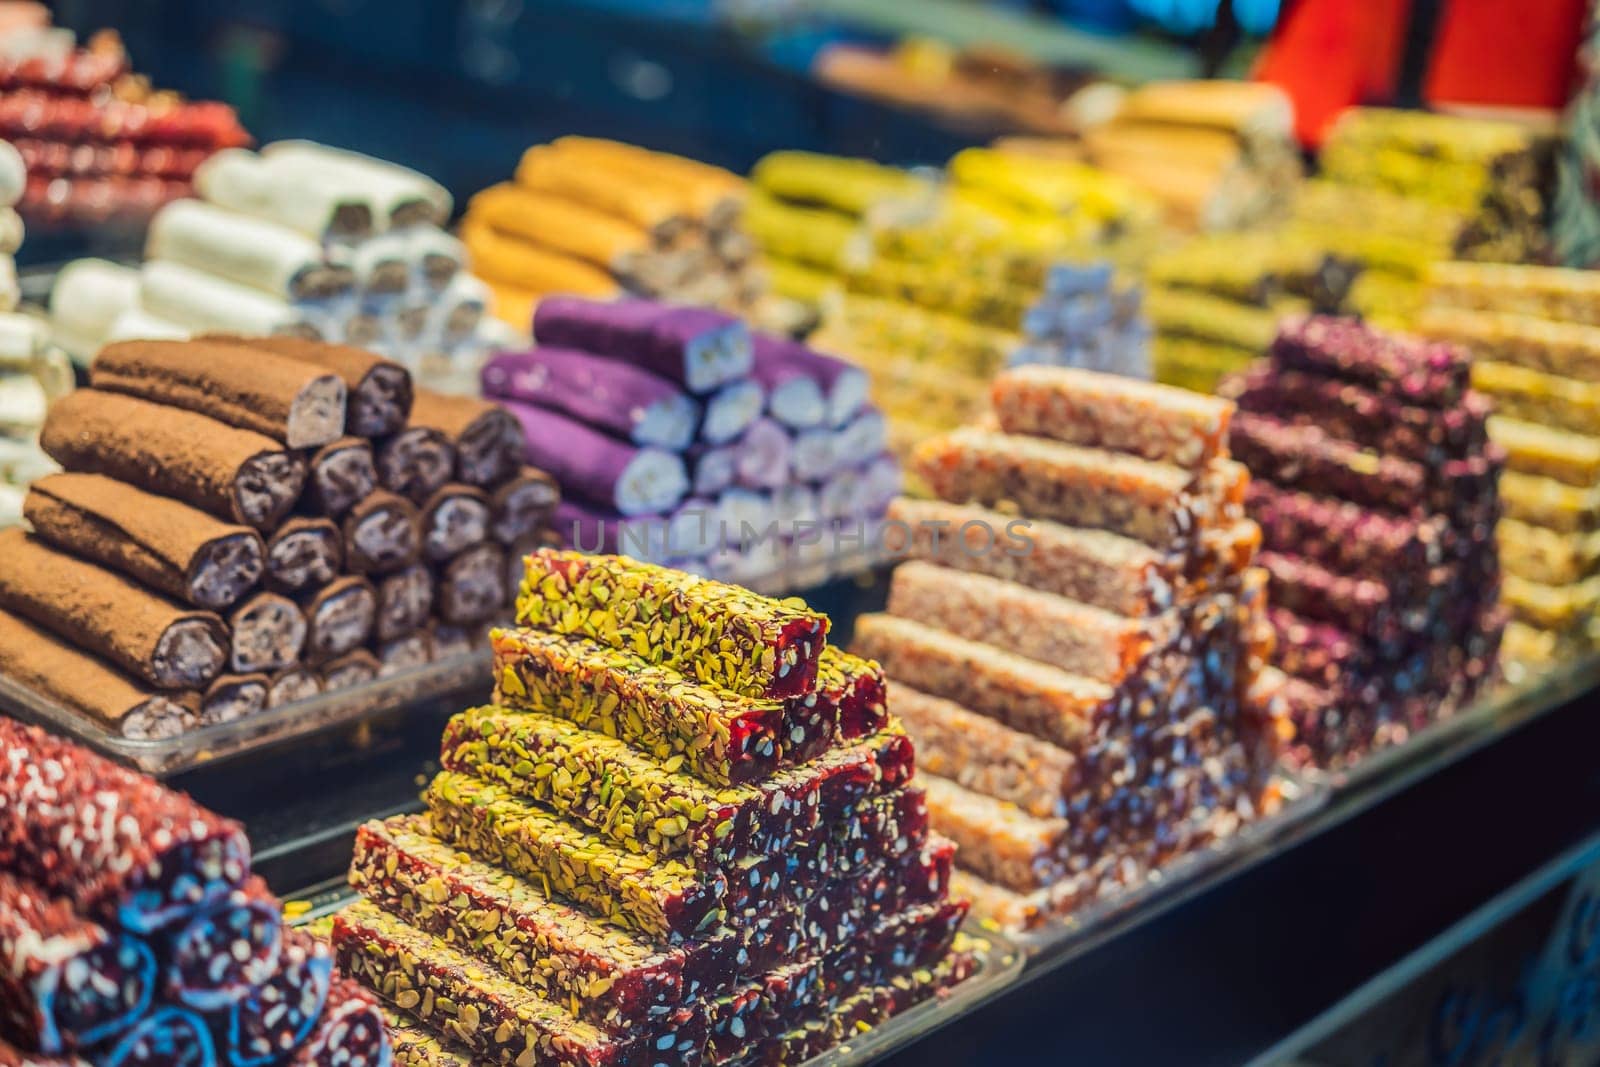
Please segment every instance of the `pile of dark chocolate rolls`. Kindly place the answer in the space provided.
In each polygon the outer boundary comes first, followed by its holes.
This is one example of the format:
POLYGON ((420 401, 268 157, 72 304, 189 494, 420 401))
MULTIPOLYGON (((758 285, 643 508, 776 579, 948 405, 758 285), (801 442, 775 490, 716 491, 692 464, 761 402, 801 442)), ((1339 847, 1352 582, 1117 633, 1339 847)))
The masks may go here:
POLYGON ((513 562, 540 540, 559 493, 545 473, 523 467, 523 442, 517 420, 493 403, 415 390, 405 368, 360 349, 300 339, 215 336, 191 341, 129 341, 103 348, 91 366, 90 385, 54 406, 41 433, 41 446, 65 471, 33 483, 23 509, 30 529, 0 532, 0 674, 131 739, 163 738, 447 659, 483 645, 485 627, 510 612, 513 562))

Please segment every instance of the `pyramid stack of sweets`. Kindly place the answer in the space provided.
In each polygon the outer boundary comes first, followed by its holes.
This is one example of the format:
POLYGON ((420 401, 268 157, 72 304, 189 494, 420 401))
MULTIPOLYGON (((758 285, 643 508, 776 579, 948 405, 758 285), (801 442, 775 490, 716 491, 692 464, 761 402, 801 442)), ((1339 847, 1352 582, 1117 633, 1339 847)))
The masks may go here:
POLYGON ((1322 175, 1339 184, 1374 187, 1438 205, 1455 213, 1461 221, 1453 236, 1453 257, 1485 261, 1522 262, 1545 258, 1550 251, 1546 223, 1552 197, 1554 138, 1527 125, 1511 122, 1393 109, 1357 107, 1346 110, 1332 128, 1319 156, 1322 175))
POLYGON ((890 680, 895 710, 915 743, 934 826, 959 844, 957 890, 972 897, 976 911, 1010 927, 1034 925, 1145 878, 1167 860, 1229 834, 1276 802, 1269 783, 1283 728, 1273 693, 1283 680, 1264 665, 1271 646, 1263 572, 1252 565, 1261 532, 1242 512, 1250 475, 1227 454, 1231 402, 1166 386, 1068 368, 1022 367, 1000 374, 992 389, 993 428, 969 427, 923 442, 913 461, 936 501, 897 500, 887 525, 909 557, 893 574, 887 612, 858 619, 852 651, 880 662, 890 680))
POLYGON ((422 381, 452 391, 470 391, 471 379, 497 331, 485 327, 488 289, 465 270, 463 246, 441 229, 452 209, 448 192, 422 174, 378 159, 305 141, 269 144, 260 154, 235 148, 212 156, 194 175, 198 197, 165 206, 150 223, 145 262, 135 275, 94 262, 69 265, 52 289, 51 306, 58 342, 86 361, 104 343, 127 339, 178 339, 210 332, 289 336, 346 343, 377 352, 409 368, 422 381))
POLYGON ((1600 594, 1600 413, 1600 280, 1590 271, 1468 263, 1437 264, 1429 279, 1428 304, 1415 322, 1419 333, 1464 347, 1472 356, 1471 381, 1495 405, 1488 436, 1506 452, 1506 470, 1499 489, 1503 516, 1496 529, 1504 577, 1501 597, 1512 618, 1505 631, 1505 659, 1529 666, 1541 666, 1591 649, 1600 594))
POLYGON ((514 627, 495 631, 495 704, 462 712, 445 729, 440 772, 425 791, 426 814, 369 823, 359 832, 350 881, 365 897, 335 918, 333 939, 339 964, 386 999, 397 1015, 396 1040, 403 1064, 795 1063, 965 978, 978 946, 957 934, 967 903, 948 896, 954 844, 932 832, 910 741, 887 709, 881 671, 827 643, 828 622, 796 600, 779 601, 628 558, 545 550, 529 556, 514 627))
POLYGON ((1457 347, 1385 333, 1352 319, 1312 317, 1286 321, 1267 360, 1223 388, 1240 406, 1230 430, 1233 455, 1252 471, 1247 507, 1264 534, 1260 563, 1270 572, 1270 616, 1277 637, 1274 663, 1292 678, 1283 691, 1298 731, 1292 756, 1301 763, 1344 765, 1378 745, 1397 742, 1465 703, 1494 678, 1503 621, 1497 602, 1501 579, 1493 529, 1501 513, 1497 487, 1505 453, 1488 439, 1489 400, 1469 387, 1469 358, 1457 347))
POLYGON ((569 135, 526 150, 511 181, 492 186, 472 197, 461 230, 474 269, 493 289, 496 315, 524 333, 540 298, 555 294, 602 298, 628 294, 746 314, 777 314, 766 298, 767 281, 742 220, 746 190, 745 180, 716 166, 615 141, 569 135))
POLYGON ((191 194, 195 170, 216 151, 250 143, 232 108, 217 102, 189 102, 171 91, 153 91, 146 79, 135 74, 119 36, 103 30, 81 46, 69 29, 50 27, 47 12, 35 25, 7 25, 0 46, 0 136, 12 141, 26 163, 28 178, 17 208, 32 224, 85 226, 143 221, 163 204, 191 194))
POLYGON ((376 998, 334 968, 331 946, 283 925, 280 905, 251 869, 250 848, 243 829, 146 777, 30 726, 0 716, 0 1063, 22 1067, 116 1067, 159 1064, 200 1067, 387 1067, 393 1056, 376 998))
POLYGON ((521 431, 513 415, 488 402, 415 390, 404 367, 360 349, 287 337, 217 337, 201 341, 126 341, 103 348, 90 368, 90 385, 55 403, 42 430, 42 449, 66 471, 34 482, 23 506, 32 533, 15 528, 0 533, 0 674, 126 738, 164 738, 450 658, 486 645, 486 626, 507 617, 515 586, 511 560, 546 537, 558 491, 545 473, 522 465, 521 431))
POLYGON ((483 392, 505 404, 520 421, 529 462, 552 473, 563 491, 554 526, 570 545, 588 551, 624 552, 650 561, 766 588, 819 580, 869 546, 871 528, 900 490, 900 463, 886 451, 885 417, 867 401, 868 381, 861 369, 800 342, 749 330, 741 320, 711 309, 678 307, 635 298, 609 302, 552 296, 539 304, 533 320, 538 347, 496 355, 483 370, 483 392))

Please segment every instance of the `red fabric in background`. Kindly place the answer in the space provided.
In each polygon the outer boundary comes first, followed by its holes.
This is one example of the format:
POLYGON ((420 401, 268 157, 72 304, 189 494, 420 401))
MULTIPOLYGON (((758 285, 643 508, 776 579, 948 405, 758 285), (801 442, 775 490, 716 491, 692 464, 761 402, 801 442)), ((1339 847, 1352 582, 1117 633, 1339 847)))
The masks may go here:
POLYGON ((1587 0, 1446 0, 1424 88, 1424 98, 1430 105, 1465 104, 1558 109, 1566 103, 1577 81, 1577 53, 1587 0))
MULTIPOLYGON (((1290 4, 1258 64, 1254 77, 1282 87, 1296 103, 1296 133, 1304 144, 1319 146, 1330 124, 1344 108, 1361 103, 1386 103, 1394 96, 1409 14, 1409 0, 1300 0, 1290 4)), ((1519 0, 1523 3, 1541 3, 1545 0, 1519 0)))

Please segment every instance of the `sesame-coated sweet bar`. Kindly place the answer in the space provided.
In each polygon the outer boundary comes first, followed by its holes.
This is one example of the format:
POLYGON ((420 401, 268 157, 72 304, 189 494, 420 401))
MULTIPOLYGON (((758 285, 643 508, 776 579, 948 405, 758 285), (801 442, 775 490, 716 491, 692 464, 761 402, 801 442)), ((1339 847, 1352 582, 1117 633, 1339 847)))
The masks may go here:
POLYGON ((975 507, 900 498, 891 503, 883 536, 887 546, 905 555, 960 571, 984 574, 1128 616, 1140 616, 1167 609, 1172 604, 1174 573, 1162 554, 1140 542, 1108 532, 1027 519, 975 507))
POLYGON ((1080 775, 1075 755, 1033 735, 1017 731, 990 717, 972 712, 950 701, 927 695, 902 682, 894 683, 895 710, 912 736, 922 771, 953 781, 968 789, 1011 802, 1037 818, 1060 817, 1066 813, 1065 799, 1080 775))
POLYGON ((191 1011, 165 1005, 146 1015, 108 1047, 97 1050, 93 1062, 104 1067, 210 1067, 216 1062, 214 1043, 202 1018, 191 1011))
POLYGON ((350 881, 367 899, 413 925, 494 966, 541 997, 570 1007, 579 1018, 617 1034, 636 1029, 653 1011, 678 1004, 687 997, 685 973, 693 956, 706 952, 698 942, 663 947, 545 895, 538 883, 482 862, 433 838, 424 817, 403 816, 380 822, 369 822, 358 829, 350 881))
POLYGON ((1296 552, 1342 572, 1379 577, 1418 572, 1443 561, 1445 534, 1443 522, 1435 519, 1399 517, 1335 499, 1282 488, 1262 480, 1251 484, 1247 501, 1250 514, 1263 530, 1263 543, 1270 550, 1296 552))
POLYGON ((1426 482, 1422 466, 1393 456, 1375 456, 1312 425, 1293 425, 1269 416, 1240 412, 1232 422, 1231 439, 1232 454, 1249 467, 1256 478, 1272 481, 1287 488, 1335 496, 1366 506, 1409 515, 1423 502, 1426 482))
POLYGON ((494 630, 491 639, 495 654, 495 703, 510 707, 525 707, 565 717, 582 727, 615 736, 663 760, 681 754, 686 769, 709 782, 723 785, 756 780, 776 767, 783 706, 779 701, 752 701, 695 682, 666 667, 652 665, 635 653, 585 640, 522 628, 494 630))
POLYGON ((148 1009, 155 984, 155 961, 149 948, 140 941, 78 916, 64 899, 53 897, 34 883, 0 871, 0 1032, 12 1041, 48 1055, 89 1047, 117 1034, 148 1009))
POLYGON ((1550 478, 1508 470, 1501 475, 1498 486, 1499 498, 1505 516, 1564 532, 1582 532, 1600 528, 1600 493, 1593 488, 1571 486, 1550 478))
POLYGON ((915 622, 887 615, 871 614, 858 619, 854 644, 859 653, 881 662, 889 677, 910 679, 929 692, 995 718, 1015 728, 1041 736, 1072 750, 1081 746, 1096 720, 1112 714, 1117 701, 1113 687, 1056 669, 996 648, 939 632, 915 622))
POLYGON ((288 1061, 290 1067, 391 1067, 392 1051, 379 1005, 368 990, 346 973, 335 973, 322 1014, 309 1037, 299 1047, 288 1061))
POLYGON ((197 1011, 212 1012, 240 1003, 278 970, 282 946, 281 906, 257 876, 208 905, 175 932, 163 947, 165 996, 197 1011))
POLYGON ((1585 488, 1600 484, 1600 438, 1496 414, 1489 421, 1489 431, 1496 444, 1506 451, 1506 470, 1531 475, 1552 478, 1568 485, 1585 488))
POLYGON ((1066 873, 1065 819, 1039 819, 1006 802, 967 789, 929 773, 921 778, 934 826, 957 843, 960 863, 991 882, 1025 893, 1054 883, 1066 873))
POLYGON ((1496 525, 1495 532, 1501 566, 1506 573, 1537 582, 1553 585, 1576 583, 1592 575, 1600 566, 1600 538, 1593 534, 1567 534, 1531 525, 1515 519, 1505 518, 1496 525))
POLYGON ((1164 551, 1185 548, 1206 516, 1206 502, 1190 491, 1192 475, 1179 467, 1023 435, 1013 435, 966 427, 920 444, 910 465, 937 497, 953 503, 977 503, 988 507, 1009 500, 1030 516, 1103 530, 1127 536, 1164 551))
POLYGON ((518 622, 597 639, 618 648, 632 648, 648 660, 741 695, 767 698, 795 696, 811 690, 828 629, 828 619, 807 610, 798 600, 776 601, 732 586, 621 557, 587 557, 577 553, 544 550, 531 554, 518 603, 518 622))
POLYGON ((918 561, 900 564, 893 574, 887 610, 897 617, 914 620, 969 640, 986 642, 1071 673, 1111 684, 1121 679, 1149 650, 1172 620, 1131 618, 983 575, 954 571, 918 561))
POLYGON ((424 793, 435 831, 462 847, 507 866, 627 928, 662 937, 694 935, 709 930, 722 915, 720 903, 729 886, 719 871, 700 872, 680 861, 630 853, 581 828, 528 803, 498 785, 451 772, 441 772, 424 793))
POLYGON ((327 942, 298 929, 284 930, 282 951, 276 972, 227 1013, 227 1023, 215 1035, 220 1059, 231 1067, 267 1067, 304 1042, 320 1019, 332 983, 332 951, 327 942))
POLYGON ((1229 401, 1172 387, 1120 376, 1062 367, 1025 366, 1008 370, 997 377, 990 393, 999 424, 1008 433, 1044 436, 1072 444, 1109 449, 1193 470, 1225 451, 1228 422, 1233 410, 1229 401))
POLYGON ((1464 351, 1450 345, 1383 333, 1355 319, 1314 316, 1283 323, 1270 353, 1278 365, 1287 369, 1326 374, 1365 384, 1405 402, 1447 408, 1459 403, 1468 386, 1470 363, 1464 351))
POLYGON ((615 1038, 592 1024, 579 1020, 563 1007, 534 994, 492 968, 479 964, 442 940, 416 930, 366 902, 357 902, 334 917, 333 942, 339 967, 394 1006, 449 1039, 457 1041, 488 1062, 529 1067, 546 1064, 579 1067, 644 1067, 660 1063, 696 1064, 706 1036, 703 1015, 684 1009, 662 1016, 655 1032, 631 1038, 615 1038))

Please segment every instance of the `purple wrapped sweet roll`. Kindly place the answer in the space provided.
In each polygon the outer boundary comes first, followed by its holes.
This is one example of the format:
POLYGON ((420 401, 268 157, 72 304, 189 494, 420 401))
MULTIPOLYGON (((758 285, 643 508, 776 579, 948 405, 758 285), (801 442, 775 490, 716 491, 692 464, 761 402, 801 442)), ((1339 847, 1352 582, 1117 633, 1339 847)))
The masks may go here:
POLYGON ((718 497, 718 507, 721 517, 721 528, 728 546, 736 546, 762 538, 767 534, 769 525, 775 520, 770 495, 756 491, 742 488, 731 488, 718 497))
POLYGON ((745 379, 725 385, 704 399, 705 412, 699 434, 701 440, 710 445, 725 445, 746 431, 761 415, 766 398, 763 388, 753 380, 745 379))
POLYGON ((557 508, 552 521, 553 527, 566 544, 582 552, 593 554, 621 554, 648 562, 661 563, 668 557, 667 542, 668 522, 657 514, 626 516, 613 511, 597 509, 571 498, 564 498, 557 508))
POLYGON ((832 473, 839 464, 839 454, 837 448, 841 431, 825 429, 805 430, 795 436, 791 456, 792 475, 798 480, 812 482, 819 481, 832 473))
POLYGON ((857 465, 885 450, 887 442, 887 427, 883 415, 876 408, 869 408, 860 412, 843 428, 835 432, 834 455, 840 464, 857 465))
POLYGON ((824 518, 834 520, 858 517, 867 511, 864 483, 861 471, 857 469, 845 469, 836 473, 823 482, 818 492, 819 508, 824 518))
POLYGON ((242 1001, 278 970, 282 944, 282 910, 259 877, 253 877, 198 914, 174 934, 163 953, 166 962, 165 985, 168 997, 199 1011, 219 1011, 242 1001))
POLYGON ((96 1067, 214 1067, 216 1060, 215 1045, 202 1019, 191 1011, 170 1007, 162 1007, 144 1017, 109 1048, 97 1052, 91 1058, 96 1067))
POLYGON ((732 447, 712 447, 700 445, 691 448, 687 456, 691 479, 691 490, 697 496, 705 497, 719 493, 731 487, 735 481, 737 450, 732 447))
POLYGON ((767 413, 778 422, 793 430, 804 430, 824 424, 829 415, 823 389, 810 369, 810 350, 798 342, 759 333, 753 337, 753 359, 752 377, 767 393, 767 413))
POLYGON ((655 448, 639 448, 608 436, 583 423, 531 405, 508 404, 524 428, 527 461, 553 476, 564 494, 577 495, 593 505, 632 515, 659 513, 676 505, 689 490, 687 473, 680 456, 655 448))
POLYGON ((689 558, 702 558, 719 546, 722 540, 721 531, 722 513, 715 500, 695 497, 686 500, 665 521, 665 550, 670 559, 689 558))
POLYGON ((862 468, 862 499, 867 513, 876 514, 885 510, 894 499, 901 495, 903 487, 903 473, 898 458, 891 453, 885 452, 874 458, 862 468))
POLYGON ((1451 407, 1458 403, 1468 388, 1470 363, 1465 351, 1452 345, 1385 333, 1354 319, 1323 316, 1312 316, 1283 323, 1270 351, 1273 359, 1281 368, 1331 375, 1368 385, 1380 392, 1406 402, 1434 407, 1451 407))
POLYGON ((572 349, 540 346, 529 351, 497 354, 486 363, 480 374, 485 397, 531 404, 567 415, 634 444, 681 451, 691 443, 700 417, 700 405, 670 381, 639 367, 572 349))
POLYGON ((824 404, 823 424, 832 428, 842 427, 866 403, 870 385, 869 377, 861 368, 845 360, 819 352, 803 344, 772 335, 756 334, 753 341, 757 362, 781 361, 799 368, 820 387, 824 404), (769 352, 766 356, 761 355, 763 348, 769 352))
POLYGON ((222 1058, 231 1067, 262 1067, 283 1060, 308 1037, 320 1018, 328 995, 332 974, 332 954, 329 945, 299 930, 288 930, 285 935, 278 972, 229 1012, 225 1035, 219 1041, 222 1058))
POLYGON ((783 485, 789 480, 792 440, 788 432, 774 420, 763 418, 754 423, 740 440, 736 450, 736 481, 740 486, 758 489, 774 489, 783 485))
POLYGON ((775 516, 784 527, 784 533, 793 535, 800 523, 816 523, 822 518, 817 492, 809 486, 792 482, 774 492, 771 503, 775 516))
POLYGON ((120 1033, 149 1008, 155 981, 155 959, 142 942, 79 917, 67 902, 14 875, 0 872, 0 1034, 40 1052, 52 1055, 93 1045, 120 1033))
POLYGON ((603 302, 571 297, 555 297, 541 301, 534 315, 534 333, 540 344, 584 350, 641 367, 678 384, 697 397, 749 374, 753 360, 749 332, 740 320, 708 309, 669 306, 638 300, 603 302))

